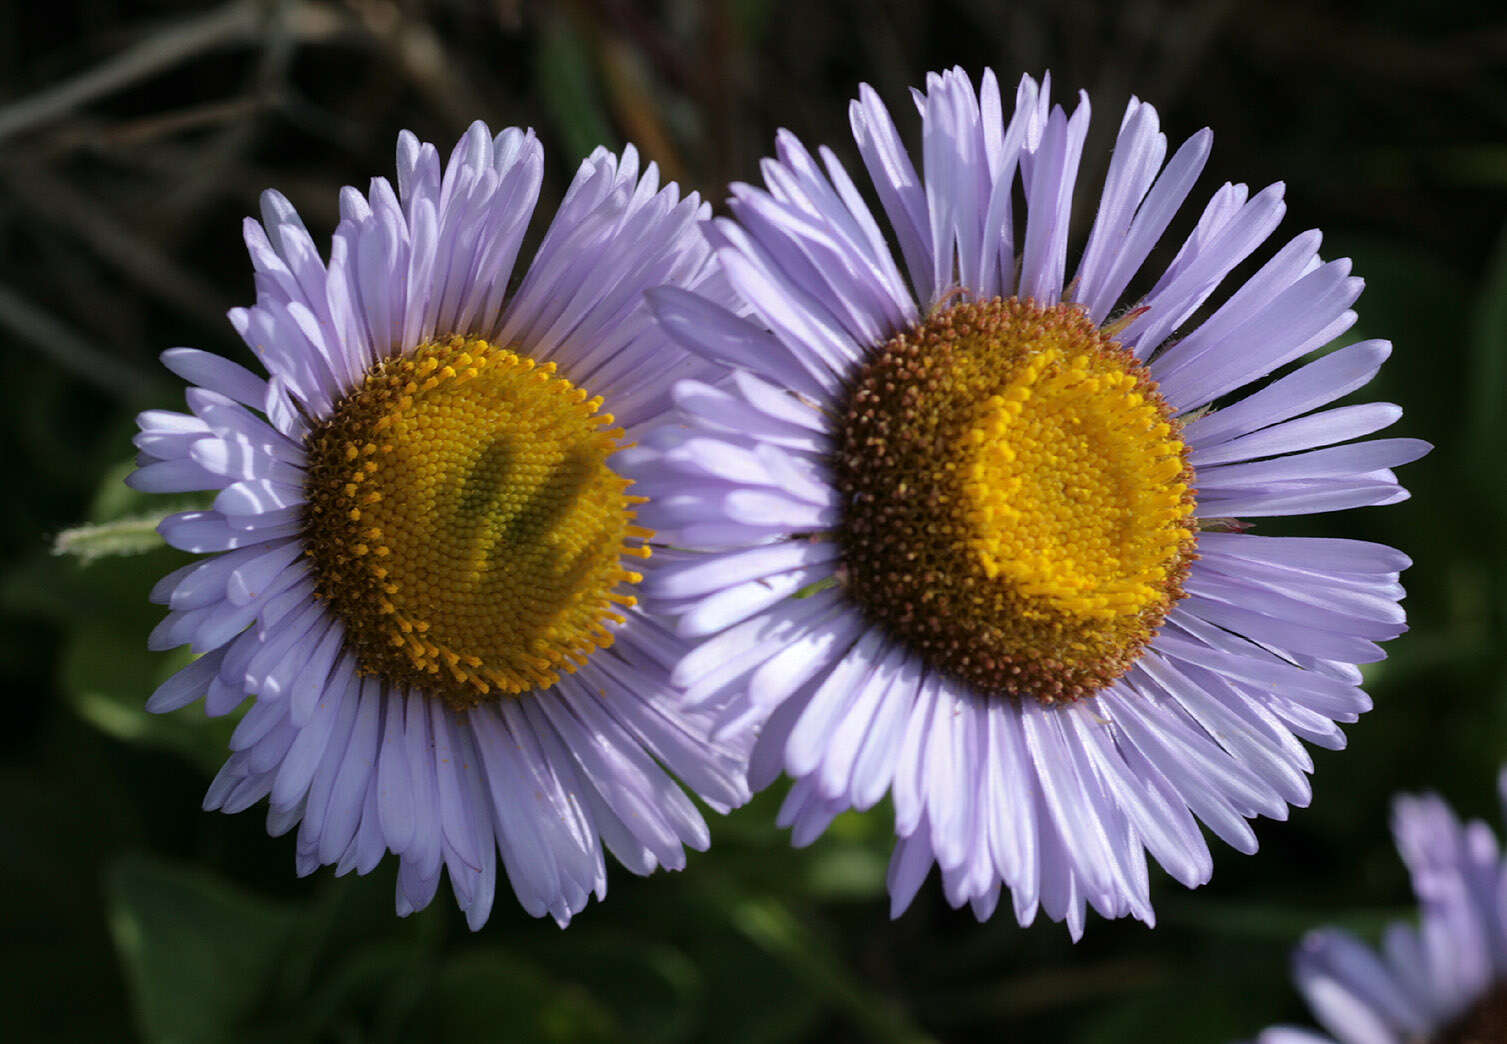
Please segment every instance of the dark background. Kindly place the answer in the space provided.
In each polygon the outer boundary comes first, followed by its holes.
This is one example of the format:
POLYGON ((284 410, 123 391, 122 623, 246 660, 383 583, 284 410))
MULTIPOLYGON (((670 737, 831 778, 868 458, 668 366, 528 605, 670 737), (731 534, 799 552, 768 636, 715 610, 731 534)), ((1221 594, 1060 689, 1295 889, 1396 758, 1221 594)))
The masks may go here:
POLYGON ((1494 775, 1507 750, 1503 638, 1507 332, 1507 15, 1494 3, 985 2, 802 1, 529 3, 396 0, 131 4, 85 0, 11 5, 0 30, 0 446, 7 491, 0 514, 0 1013, 8 1040, 691 1040, 1226 1041, 1306 1016, 1287 979, 1287 951, 1307 927, 1339 922, 1371 937, 1412 902, 1387 831, 1389 795, 1400 789, 1437 788, 1468 813, 1496 818, 1494 775), (1092 918, 1081 944, 1044 919, 1022 930, 1007 913, 984 925, 947 907, 933 878, 906 916, 891 923, 882 889, 891 828, 888 808, 842 818, 812 849, 796 852, 772 825, 779 792, 713 825, 714 847, 680 875, 611 874, 609 902, 589 907, 566 932, 523 915, 503 886, 486 930, 469 934, 447 897, 405 922, 393 917, 390 862, 367 879, 295 878, 292 839, 267 839, 258 810, 230 818, 198 811, 228 731, 193 708, 156 720, 139 707, 178 659, 145 652, 150 582, 178 561, 164 549, 94 558, 52 552, 60 533, 82 523, 117 523, 62 538, 80 551, 150 549, 151 503, 121 487, 135 410, 181 405, 181 389, 154 357, 180 343, 246 358, 223 313, 253 294, 238 224, 268 185, 287 193, 322 244, 334 227, 338 186, 392 173, 395 133, 405 126, 447 151, 471 119, 537 127, 547 152, 543 217, 591 146, 633 141, 670 176, 720 202, 728 179, 752 180, 778 126, 832 147, 858 174, 845 111, 860 79, 879 89, 911 144, 919 126, 904 89, 947 65, 995 68, 1008 91, 1022 71, 1052 70, 1057 98, 1087 88, 1096 108, 1078 202, 1090 207, 1129 92, 1156 104, 1173 146, 1205 124, 1215 128, 1215 154, 1174 235, 1186 229, 1220 181, 1287 182, 1290 208, 1278 239, 1320 226, 1326 257, 1349 255, 1368 282, 1350 338, 1391 337, 1397 352, 1367 396, 1405 405, 1397 433, 1429 438, 1438 450, 1403 473, 1416 498, 1402 505, 1261 528, 1382 539, 1408 551, 1411 630, 1367 675, 1378 708, 1351 729, 1348 752, 1316 752, 1315 807, 1257 827, 1262 851, 1245 858, 1217 843, 1214 882, 1195 893, 1154 875, 1158 928, 1092 918))

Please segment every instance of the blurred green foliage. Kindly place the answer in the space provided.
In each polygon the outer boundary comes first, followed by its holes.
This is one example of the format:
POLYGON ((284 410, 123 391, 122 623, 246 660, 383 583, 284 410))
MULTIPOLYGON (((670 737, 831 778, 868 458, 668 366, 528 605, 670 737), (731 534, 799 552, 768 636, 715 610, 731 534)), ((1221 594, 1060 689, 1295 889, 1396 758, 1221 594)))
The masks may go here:
POLYGON ((1239 1039, 1274 1021, 1308 1021, 1287 979, 1287 951, 1307 927, 1340 922, 1369 937, 1411 904, 1387 831, 1387 800, 1399 789, 1438 788, 1464 811, 1494 818, 1493 773, 1507 757, 1507 409, 1507 76, 1500 11, 1484 1, 1449 6, 1276 2, 1253 14, 1219 0, 1001 4, 743 0, 709 3, 363 0, 91 3, 17 9, 0 49, 0 383, 7 391, 0 450, 13 476, 0 521, 0 661, 9 714, 0 738, 0 893, 10 897, 0 955, 7 1040, 290 1041, 955 1041, 1201 1042, 1239 1039), (1130 91, 1156 104, 1171 138, 1213 125, 1216 155, 1202 183, 1288 181, 1288 231, 1324 227, 1326 256, 1350 255, 1369 284, 1351 337, 1390 337, 1397 352, 1365 396, 1405 405, 1399 432, 1435 441, 1436 453, 1404 474, 1415 499, 1397 507, 1262 526, 1387 541, 1409 551, 1412 629, 1368 675, 1377 709, 1352 728, 1349 751, 1315 753, 1315 807, 1257 827, 1263 850, 1245 858, 1217 845, 1214 882, 1193 894, 1155 876, 1158 928, 1092 919, 1080 945, 1045 920, 1021 930, 1006 913, 983 925, 947 907, 933 881, 898 922, 886 918, 890 810, 845 816, 810 850, 796 851, 773 825, 780 788, 713 826, 714 845, 682 874, 611 875, 610 896, 564 931, 521 914, 504 887, 487 929, 472 935, 444 897, 406 921, 393 916, 391 865, 365 879, 295 878, 291 840, 266 838, 258 813, 206 815, 197 806, 234 723, 190 710, 152 718, 141 704, 183 656, 147 653, 151 583, 183 560, 148 537, 151 519, 175 506, 121 487, 134 410, 178 402, 154 355, 176 342, 241 353, 222 311, 253 292, 236 224, 269 184, 288 192, 322 242, 335 223, 338 186, 391 170, 392 137, 401 126, 444 144, 474 118, 538 128, 548 153, 543 214, 591 147, 634 141, 666 171, 718 203, 729 179, 752 179, 778 125, 830 146, 856 171, 845 107, 861 79, 879 88, 914 143, 903 89, 951 63, 1014 75, 1051 67, 1059 92, 1089 88, 1098 113, 1080 185, 1097 187, 1119 108, 1130 91))

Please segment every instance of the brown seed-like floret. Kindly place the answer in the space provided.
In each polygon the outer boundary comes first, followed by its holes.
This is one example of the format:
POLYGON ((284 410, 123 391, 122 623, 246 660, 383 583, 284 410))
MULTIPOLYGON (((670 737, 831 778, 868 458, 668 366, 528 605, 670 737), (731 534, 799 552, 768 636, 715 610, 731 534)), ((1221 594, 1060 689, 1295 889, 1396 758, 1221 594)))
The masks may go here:
POLYGON ((841 410, 832 465, 842 501, 843 583, 865 613, 929 664, 986 696, 1032 697, 1048 703, 1090 695, 1128 670, 1178 598, 1196 549, 1191 472, 1180 430, 1144 367, 1072 305, 1039 306, 1029 301, 999 299, 949 306, 878 348, 850 383, 841 410))
POLYGON ((1424 1041, 1420 1037, 1419 1044, 1501 1044, 1507 1040, 1507 979, 1495 984, 1467 1010, 1441 1030, 1424 1041))

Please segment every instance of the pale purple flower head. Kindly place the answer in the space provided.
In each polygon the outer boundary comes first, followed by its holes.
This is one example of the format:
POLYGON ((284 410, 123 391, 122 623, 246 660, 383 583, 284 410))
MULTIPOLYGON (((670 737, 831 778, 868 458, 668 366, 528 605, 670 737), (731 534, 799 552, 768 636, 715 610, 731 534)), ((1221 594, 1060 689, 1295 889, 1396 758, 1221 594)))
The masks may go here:
POLYGON ((922 123, 919 172, 878 95, 866 85, 849 111, 857 146, 882 209, 877 217, 834 154, 780 133, 761 188, 734 185, 730 218, 711 221, 705 231, 748 316, 680 288, 650 293, 660 324, 686 350, 737 368, 729 380, 678 382, 680 417, 624 456, 653 500, 642 516, 677 557, 644 586, 647 598, 701 644, 674 669, 691 705, 728 706, 728 734, 759 724, 749 781, 763 788, 784 772, 795 780, 779 818, 800 846, 815 840, 837 814, 893 797, 897 842, 888 877, 894 915, 905 909, 935 864, 948 901, 988 918, 1006 889, 1021 924, 1041 910, 1079 936, 1087 909, 1153 922, 1146 853, 1182 884, 1198 886, 1213 870, 1201 825, 1243 853, 1257 849, 1249 820, 1307 804, 1312 763, 1302 741, 1342 748, 1341 726, 1371 707, 1357 665, 1383 658, 1379 643, 1403 632, 1401 552, 1364 541, 1255 535, 1246 520, 1397 502, 1408 496, 1390 470, 1428 449, 1415 439, 1354 440, 1392 424, 1402 411, 1383 403, 1323 408, 1367 383, 1391 351, 1386 341, 1361 341, 1308 361, 1352 326, 1362 284, 1345 260, 1321 260, 1318 231, 1293 235, 1238 286, 1225 281, 1279 226, 1284 187, 1219 186, 1165 266, 1148 261, 1192 191, 1212 147, 1207 129, 1170 150, 1152 105, 1130 100, 1081 255, 1069 265, 1069 240, 1090 103, 1082 94, 1072 114, 1050 103, 1050 79, 1022 78, 1009 112, 994 76, 948 71, 912 95, 922 123))
POLYGON ((150 639, 153 649, 189 644, 199 657, 151 696, 149 710, 165 713, 204 697, 207 714, 226 715, 251 699, 204 806, 235 813, 268 797, 270 833, 297 831, 297 871, 370 872, 389 851, 399 857, 396 909, 404 915, 431 902, 443 869, 473 929, 489 917, 499 861, 525 910, 565 923, 606 886, 603 847, 636 874, 685 865, 685 847, 705 848, 708 828, 681 784, 720 811, 745 801, 746 740, 708 737, 717 708, 687 708, 666 682, 684 644, 631 605, 637 570, 654 571, 610 452, 663 415, 673 379, 719 371, 670 343, 643 304, 644 290, 664 284, 725 299, 726 287, 697 225, 709 211, 627 150, 618 156, 599 149, 583 162, 516 290, 508 281, 539 194, 544 154, 532 132, 474 124, 443 166, 435 148, 404 132, 397 143, 398 186, 376 177, 366 195, 346 187, 328 262, 285 197, 269 191, 244 233, 255 271, 257 302, 230 318, 269 376, 200 350, 173 348, 163 361, 188 382, 189 413, 144 412, 133 487, 153 492, 216 491, 212 509, 169 516, 159 528, 171 546, 206 556, 162 579, 152 596, 171 610, 150 639))
MULTIPOLYGON (((1420 914, 1417 924, 1397 922, 1387 928, 1376 951, 1345 931, 1333 927, 1312 932, 1293 953, 1293 973, 1297 984, 1327 1036, 1292 1027, 1273 1027, 1260 1034, 1256 1044, 1480 1044, 1507 1039, 1507 867, 1490 826, 1480 821, 1461 823, 1445 802, 1435 795, 1399 796, 1393 804, 1393 830, 1399 852, 1410 872, 1420 914)), ((1507 774, 1499 776, 1499 793, 1507 806, 1507 774)))

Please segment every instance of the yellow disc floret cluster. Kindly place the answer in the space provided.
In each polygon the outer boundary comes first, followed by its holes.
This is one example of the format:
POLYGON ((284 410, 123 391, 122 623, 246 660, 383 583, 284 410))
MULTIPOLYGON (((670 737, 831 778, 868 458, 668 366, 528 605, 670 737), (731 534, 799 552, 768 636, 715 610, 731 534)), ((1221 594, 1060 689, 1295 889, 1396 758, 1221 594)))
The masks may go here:
POLYGON ((381 362, 308 437, 304 539, 314 567, 317 593, 340 618, 363 671, 398 685, 415 686, 459 709, 549 686, 614 638, 609 628, 636 599, 619 589, 642 578, 622 564, 623 555, 647 559, 649 530, 633 525, 635 498, 606 462, 624 437, 601 403, 544 364, 480 340, 455 337, 381 362))
POLYGON ((1178 598, 1196 547, 1192 474, 1179 428, 1143 366, 1071 304, 1043 308, 1027 300, 997 300, 948 306, 878 349, 849 387, 833 468, 843 497, 844 581, 865 612, 929 663, 986 695, 1030 696, 1049 703, 1095 692, 1129 668, 1178 598))
POLYGON ((1017 369, 1006 388, 991 396, 960 450, 972 458, 964 486, 974 543, 986 575, 1004 577, 1020 594, 1081 618, 1108 622, 1137 613, 1159 600, 1189 533, 1184 526, 1164 524, 1184 520, 1189 513, 1181 443, 1157 402, 1137 389, 1142 378, 1107 362, 1103 355, 1081 352, 1069 358, 1057 347, 1037 351, 1017 369))

